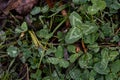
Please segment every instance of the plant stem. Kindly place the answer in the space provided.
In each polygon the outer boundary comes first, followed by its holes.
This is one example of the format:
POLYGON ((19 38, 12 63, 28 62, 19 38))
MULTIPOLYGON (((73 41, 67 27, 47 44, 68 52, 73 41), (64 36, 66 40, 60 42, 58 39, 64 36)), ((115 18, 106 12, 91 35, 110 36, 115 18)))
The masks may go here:
POLYGON ((66 21, 67 17, 65 17, 62 22, 58 24, 56 28, 53 30, 52 34, 54 34, 59 27, 66 21))

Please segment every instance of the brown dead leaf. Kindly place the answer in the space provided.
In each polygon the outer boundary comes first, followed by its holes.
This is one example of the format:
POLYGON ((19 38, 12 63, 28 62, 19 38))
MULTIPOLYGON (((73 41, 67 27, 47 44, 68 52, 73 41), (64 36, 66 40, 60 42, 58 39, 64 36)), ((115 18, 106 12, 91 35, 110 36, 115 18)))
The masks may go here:
POLYGON ((46 0, 46 2, 50 8, 53 8, 54 4, 55 4, 56 0, 46 0))
POLYGON ((0 9, 1 11, 7 7, 7 5, 8 1, 4 0, 0 0, 0 9))
POLYGON ((17 8, 14 9, 20 14, 24 14, 29 13, 32 8, 37 2, 37 0, 22 0, 22 1, 17 8))
POLYGON ((7 6, 8 1, 6 0, 0 0, 0 17, 2 16, 1 13, 2 15, 4 10, 7 6))
POLYGON ((19 6, 19 4, 21 0, 9 0, 6 5, 8 6, 4 9, 3 10, 4 14, 7 15, 9 14, 10 10, 12 10, 19 6))
POLYGON ((17 13, 18 12, 20 14, 26 15, 26 14, 30 12, 30 11, 37 2, 39 0, 9 0, 7 4, 7 6, 4 10, 4 12, 6 15, 9 14, 9 11, 15 9, 17 13))
POLYGON ((81 51, 80 45, 79 44, 75 44, 76 49, 75 47, 76 54, 77 53, 81 51))

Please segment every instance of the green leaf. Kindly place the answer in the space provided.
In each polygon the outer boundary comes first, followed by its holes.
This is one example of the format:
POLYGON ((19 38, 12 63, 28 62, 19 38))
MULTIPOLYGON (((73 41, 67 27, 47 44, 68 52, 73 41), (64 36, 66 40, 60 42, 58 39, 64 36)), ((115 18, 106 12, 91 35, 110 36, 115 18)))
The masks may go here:
POLYGON ((54 79, 50 76, 46 76, 41 80, 49 80, 54 79))
POLYGON ((69 44, 71 44, 79 40, 82 36, 82 34, 79 28, 75 27, 72 27, 69 31, 65 37, 65 42, 69 44))
POLYGON ((17 33, 19 33, 23 32, 20 28, 16 28, 15 31, 17 33))
POLYGON ((70 69, 69 75, 70 73, 70 77, 74 80, 82 80, 80 77, 81 72, 80 69, 76 69, 76 67, 74 70, 74 67, 71 71, 70 69))
POLYGON ((82 34, 79 28, 77 27, 81 25, 82 21, 80 20, 82 20, 80 15, 78 13, 74 12, 72 12, 69 17, 71 25, 72 25, 72 27, 69 31, 65 37, 65 42, 70 44, 75 42, 79 40, 82 36, 82 34))
POLYGON ((19 33, 24 32, 28 30, 28 27, 26 22, 23 22, 21 26, 21 27, 16 28, 15 31, 17 33, 19 33))
POLYGON ((120 77, 117 79, 120 80, 120 77))
POLYGON ((89 0, 73 0, 71 1, 75 4, 82 4, 87 2, 89 0))
POLYGON ((99 7, 99 10, 104 10, 106 6, 106 4, 104 0, 103 1, 101 0, 97 0, 97 5, 95 5, 99 7))
POLYGON ((109 58, 108 54, 109 50, 107 48, 103 48, 105 49, 102 49, 101 54, 101 59, 102 57, 101 63, 103 67, 104 65, 105 70, 107 68, 109 60, 109 58))
POLYGON ((93 70, 92 70, 89 75, 89 80, 95 80, 96 72, 93 70))
POLYGON ((55 56, 58 58, 62 58, 64 53, 63 54, 64 50, 63 52, 63 47, 62 46, 58 46, 56 51, 55 56))
POLYGON ((77 53, 76 53, 72 55, 71 55, 69 59, 71 63, 75 62, 75 60, 81 55, 77 53))
POLYGON ((34 7, 31 12, 32 15, 36 15, 36 14, 40 13, 40 7, 34 7))
POLYGON ((59 66, 65 68, 67 68, 69 66, 69 62, 63 59, 59 59, 59 66))
POLYGON ((28 27, 26 22, 23 22, 21 26, 21 28, 24 32, 28 30, 28 27))
MULTIPOLYGON (((66 8, 66 5, 62 5, 58 7, 59 3, 58 2, 56 7, 56 4, 52 9, 51 11, 56 13, 55 14, 59 13, 60 11, 66 8)), ((53 13, 52 17, 54 15, 53 13)))
POLYGON ((54 70, 51 77, 52 77, 51 80, 58 80, 62 77, 61 74, 62 76, 61 72, 58 71, 58 72, 55 70, 54 70), (59 79, 59 77, 60 77, 60 78, 59 79))
POLYGON ((101 74, 108 74, 109 72, 109 68, 106 68, 106 66, 102 64, 100 63, 102 62, 99 62, 95 64, 93 69, 98 73, 101 74))
POLYGON ((112 34, 114 34, 111 27, 110 28, 110 23, 106 23, 104 24, 99 28, 101 28, 103 33, 105 37, 112 36, 112 34))
POLYGON ((68 45, 67 48, 68 52, 72 53, 70 52, 75 53, 76 53, 75 48, 75 46, 73 45, 68 45))
POLYGON ((119 52, 117 51, 110 51, 109 56, 109 60, 111 61, 115 60, 115 59, 119 54, 119 52))
POLYGON ((101 76, 97 77, 97 79, 95 80, 104 80, 104 76, 101 76))
POLYGON ((6 38, 6 33, 2 30, 0 30, 0 41, 4 41, 6 38))
POLYGON ((73 0, 71 1, 75 4, 80 4, 80 0, 73 0))
POLYGON ((120 9, 120 2, 119 4, 118 0, 114 0, 114 2, 113 0, 111 5, 110 3, 110 8, 117 10, 120 9))
POLYGON ((85 43, 94 44, 95 42, 98 38, 99 34, 97 33, 94 33, 87 35, 83 37, 83 39, 85 43))
POLYGON ((111 41, 112 42, 119 42, 120 40, 120 39, 119 35, 115 35, 111 41))
POLYGON ((23 56, 19 59, 23 62, 21 63, 25 63, 26 61, 26 60, 25 56, 23 56))
POLYGON ((97 28, 96 24, 88 22, 87 22, 84 24, 82 23, 81 18, 78 13, 74 12, 73 11, 70 15, 69 20, 70 18, 70 22, 72 26, 72 28, 70 29, 65 37, 65 42, 69 44, 73 43, 77 41, 81 38, 84 36, 82 35, 87 35, 91 33, 96 32, 98 30, 98 26, 97 28))
POLYGON ((18 48, 13 46, 9 46, 7 50, 7 54, 11 57, 17 57, 19 53, 18 50, 18 48))
POLYGON ((91 1, 93 5, 88 7, 88 14, 92 15, 96 14, 99 10, 101 10, 105 9, 106 5, 105 1, 99 0, 91 0, 91 1))
POLYGON ((38 33, 36 33, 39 38, 44 38, 48 40, 48 39, 52 37, 53 34, 48 32, 50 31, 46 28, 44 28, 38 31, 36 32, 38 33))
POLYGON ((81 16, 76 12, 75 11, 71 13, 69 17, 70 21, 70 23, 72 26, 73 27, 81 26, 79 25, 83 22, 80 20, 82 20, 81 16))
POLYGON ((100 0, 98 0, 92 0, 90 1, 94 4, 98 3, 96 2, 100 0))
POLYGON ((89 65, 91 58, 92 60, 92 55, 88 53, 79 58, 79 66, 82 68, 89 68, 90 66, 89 65))
POLYGON ((81 34, 88 35, 92 33, 97 32, 98 28, 98 26, 94 23, 87 22, 85 23, 80 26, 79 27, 80 31, 81 29, 81 34))
POLYGON ((96 9, 101 10, 105 9, 106 5, 105 1, 101 0, 91 0, 93 4, 94 7, 96 7, 96 9))
POLYGON ((117 60, 111 64, 110 67, 111 71, 114 73, 116 73, 120 71, 120 60, 117 60))
POLYGON ((24 55, 20 58, 23 63, 25 63, 28 58, 30 58, 32 53, 31 50, 23 48, 21 51, 23 54, 24 55))
POLYGON ((58 58, 50 57, 52 58, 49 58, 48 57, 47 62, 55 65, 59 63, 59 59, 58 58))
POLYGON ((57 33, 57 37, 59 40, 58 39, 59 42, 63 40, 64 39, 63 35, 64 36, 63 32, 59 31, 57 33))
POLYGON ((89 78, 89 76, 90 74, 88 69, 86 69, 82 72, 81 76, 82 80, 88 80, 89 78))
POLYGON ((105 80, 115 80, 117 77, 118 76, 114 73, 109 73, 109 74, 105 76, 105 80))
POLYGON ((42 13, 46 13, 49 9, 48 5, 47 5, 43 7, 42 7, 41 11, 42 13))
POLYGON ((41 77, 42 71, 38 69, 36 72, 31 74, 30 77, 33 79, 37 80, 41 80, 41 77))
POLYGON ((48 54, 55 53, 56 52, 56 48, 55 47, 51 47, 53 48, 49 48, 46 52, 45 55, 50 55, 48 54))
POLYGON ((88 14, 93 15, 97 13, 98 12, 98 8, 97 10, 95 6, 89 6, 88 9, 88 14))
POLYGON ((27 58, 29 58, 30 57, 32 53, 31 50, 27 49, 29 48, 25 49, 26 48, 22 49, 23 55, 24 56, 27 58))
POLYGON ((98 43, 96 43, 88 45, 88 49, 95 52, 96 53, 100 50, 100 46, 99 48, 98 43))
POLYGON ((82 3, 85 3, 89 0, 79 0, 81 4, 82 3))

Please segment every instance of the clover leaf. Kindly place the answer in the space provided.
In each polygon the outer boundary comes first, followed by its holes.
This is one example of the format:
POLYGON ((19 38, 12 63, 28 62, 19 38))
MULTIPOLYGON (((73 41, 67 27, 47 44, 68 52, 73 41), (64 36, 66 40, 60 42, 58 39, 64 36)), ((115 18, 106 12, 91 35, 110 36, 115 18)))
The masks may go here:
POLYGON ((10 57, 17 57, 19 53, 18 50, 18 48, 14 46, 10 46, 9 48, 8 46, 7 53, 10 57))

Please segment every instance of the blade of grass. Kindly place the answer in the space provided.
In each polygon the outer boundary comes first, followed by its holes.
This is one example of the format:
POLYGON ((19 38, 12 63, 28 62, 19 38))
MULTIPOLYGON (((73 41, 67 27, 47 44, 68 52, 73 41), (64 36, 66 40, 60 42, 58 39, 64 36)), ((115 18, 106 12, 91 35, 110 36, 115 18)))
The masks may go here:
POLYGON ((29 35, 30 34, 33 41, 33 42, 38 49, 39 47, 43 49, 45 49, 41 43, 36 36, 34 32, 35 31, 29 31, 29 35))

